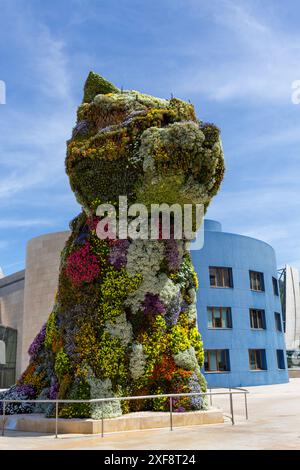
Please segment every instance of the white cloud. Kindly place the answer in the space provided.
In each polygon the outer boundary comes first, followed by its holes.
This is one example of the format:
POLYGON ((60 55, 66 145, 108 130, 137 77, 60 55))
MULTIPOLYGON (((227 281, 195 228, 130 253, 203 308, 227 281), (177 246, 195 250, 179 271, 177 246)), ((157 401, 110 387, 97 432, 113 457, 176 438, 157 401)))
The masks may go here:
POLYGON ((69 102, 72 101, 70 94, 70 79, 68 71, 68 59, 65 50, 65 46, 64 42, 53 38, 47 28, 43 26, 40 30, 38 39, 39 43, 39 47, 35 56, 33 59, 33 65, 39 73, 42 79, 40 82, 41 91, 47 96, 57 99, 62 99, 69 102))
POLYGON ((21 101, 19 106, 10 107, 9 102, 6 106, 1 121, 0 163, 1 167, 0 182, 0 198, 2 202, 16 196, 29 189, 39 185, 52 186, 55 181, 60 181, 64 176, 65 142, 70 135, 75 118, 75 104, 71 90, 71 82, 68 69, 69 61, 64 42, 54 36, 46 26, 35 18, 34 13, 29 9, 22 10, 22 14, 16 11, 15 20, 15 40, 18 46, 18 50, 27 58, 26 68, 32 78, 32 83, 27 84, 31 93, 26 104, 21 101), (31 106, 30 99, 37 101, 39 105, 31 106))
POLYGON ((24 260, 22 261, 16 262, 1 266, 2 269, 5 276, 15 272, 18 270, 21 270, 25 268, 25 262, 24 260))
POLYGON ((5 122, 2 123, 3 136, 1 137, 0 154, 0 162, 2 169, 0 180, 0 199, 7 198, 17 194, 21 191, 26 190, 38 184, 51 186, 55 180, 60 180, 64 175, 64 161, 66 148, 65 143, 66 139, 70 134, 70 130, 73 123, 73 114, 72 110, 68 110, 61 112, 55 108, 52 114, 48 113, 39 115, 17 111, 8 112, 5 122), (16 135, 15 131, 16 127, 18 131, 16 135))
POLYGON ((207 217, 216 219, 222 222, 224 231, 238 233, 262 240, 270 244, 275 249, 279 266, 289 263, 300 269, 300 248, 299 240, 300 226, 299 214, 300 212, 300 204, 298 187, 292 185, 287 182, 281 186, 272 185, 269 180, 265 185, 251 185, 246 189, 223 190, 219 196, 215 198, 208 211, 207 217))
POLYGON ((35 226, 53 226, 55 225, 55 221, 48 219, 41 219, 37 218, 37 219, 32 218, 22 219, 2 219, 4 218, 0 219, 0 229, 23 228, 29 228, 35 226))
MULTIPOLYGON (((13 22, 13 33, 12 40, 21 57, 26 57, 26 65, 22 64, 22 69, 25 74, 24 78, 27 82, 31 79, 31 83, 35 89, 40 91, 44 96, 44 98, 53 98, 57 100, 63 99, 68 102, 72 100, 70 89, 70 81, 71 83, 69 58, 66 49, 66 43, 58 34, 54 34, 50 29, 47 24, 39 19, 37 14, 39 10, 35 8, 28 2, 20 0, 20 5, 16 6, 12 2, 4 0, 4 18, 13 22)), ((9 27, 9 22, 3 30, 8 38, 12 31, 9 27)))
POLYGON ((1 164, 11 164, 15 169, 15 166, 22 163, 26 166, 34 160, 38 160, 42 161, 42 155, 38 158, 35 152, 38 154, 42 151, 44 153, 52 154, 52 161, 57 160, 57 152, 65 151, 65 142, 71 134, 71 130, 75 119, 75 106, 64 107, 59 105, 44 109, 46 110, 32 111, 29 106, 25 111, 22 109, 8 109, 1 123, 1 128, 2 132, 0 146, 0 160, 1 164), (7 151, 13 153, 16 158, 12 159, 7 157, 7 151), (59 144, 64 144, 53 154, 53 148, 59 144), (28 153, 29 161, 24 158, 24 152, 28 153))
POLYGON ((207 44, 196 44, 187 46, 190 54, 194 55, 194 65, 184 69, 184 75, 177 86, 177 90, 187 93, 201 92, 206 94, 209 99, 220 101, 236 99, 251 100, 258 100, 291 103, 291 82, 300 78, 299 62, 300 44, 300 35, 292 36, 277 25, 273 26, 270 21, 267 8, 261 5, 260 11, 253 11, 250 4, 236 0, 213 0, 209 4, 192 0, 186 3, 192 8, 196 15, 202 15, 203 8, 207 9, 212 23, 211 27, 216 33, 215 38, 211 35, 207 44), (220 35, 226 44, 226 48, 221 48, 220 35), (203 54, 205 46, 207 54, 203 54))

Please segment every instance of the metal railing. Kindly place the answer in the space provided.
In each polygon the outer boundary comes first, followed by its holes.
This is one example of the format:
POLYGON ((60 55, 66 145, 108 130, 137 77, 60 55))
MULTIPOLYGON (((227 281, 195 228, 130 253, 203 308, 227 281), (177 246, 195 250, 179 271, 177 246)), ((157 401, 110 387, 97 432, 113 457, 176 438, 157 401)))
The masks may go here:
MULTIPOLYGON (((139 400, 163 398, 169 398, 170 431, 173 431, 173 399, 175 398, 192 396, 190 397, 198 396, 202 397, 206 396, 210 396, 210 404, 212 407, 212 397, 218 395, 229 395, 230 417, 232 425, 235 424, 233 401, 233 395, 244 394, 245 416, 246 420, 248 420, 248 415, 247 394, 250 392, 246 389, 240 388, 232 388, 225 391, 212 392, 212 388, 209 392, 170 394, 146 395, 140 396, 118 397, 78 400, 57 399, 53 400, 27 399, 20 400, 12 399, 0 399, 0 403, 2 403, 2 435, 4 437, 6 417, 6 405, 10 403, 34 403, 55 404, 55 438, 58 438, 58 420, 59 404, 67 403, 72 404, 85 403, 94 404, 113 401, 122 401, 139 400)), ((101 437, 104 437, 104 423, 105 419, 102 409, 101 423, 101 437)))
MULTIPOLYGON (((231 414, 230 418, 232 422, 233 426, 235 424, 233 408, 232 391, 232 390, 236 393, 240 393, 244 395, 245 419, 248 420, 248 411, 247 394, 249 394, 249 390, 239 387, 236 387, 232 388, 228 388, 229 392, 226 392, 230 394, 230 410, 231 414)), ((210 393, 210 406, 214 405, 213 404, 213 401, 212 396, 216 394, 217 393, 210 393)), ((209 388, 210 392, 212 391, 211 387, 210 389, 209 388)), ((223 390, 223 387, 219 387, 222 388, 223 390)))

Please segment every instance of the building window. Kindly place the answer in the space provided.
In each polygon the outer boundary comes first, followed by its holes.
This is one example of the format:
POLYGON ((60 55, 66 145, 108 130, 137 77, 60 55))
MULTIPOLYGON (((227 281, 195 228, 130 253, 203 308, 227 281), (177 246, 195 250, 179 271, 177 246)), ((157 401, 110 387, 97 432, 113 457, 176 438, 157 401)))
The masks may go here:
POLYGON ((265 313, 264 310, 256 309, 250 309, 250 325, 252 329, 266 329, 265 317, 265 313))
POLYGON ((0 325, 0 388, 7 388, 11 386, 15 383, 16 361, 17 339, 17 331, 11 328, 0 325))
POLYGON ((230 371, 229 358, 229 350, 223 349, 219 349, 221 350, 209 350, 205 351, 205 359, 204 363, 205 371, 208 372, 225 372, 230 371))
POLYGON ((287 363, 288 369, 295 369, 299 370, 300 368, 300 351, 295 349, 293 350, 288 350, 286 351, 287 363))
POLYGON ((249 362, 250 370, 267 370, 266 359, 266 354, 264 349, 250 349, 249 352, 249 362))
POLYGON ((0 365, 5 365, 6 363, 6 345, 4 341, 2 340, 0 340, 0 365))
POLYGON ((278 280, 274 277, 272 277, 273 288, 274 294, 274 295, 279 296, 278 280))
POLYGON ((275 312, 275 322, 276 330, 280 332, 282 332, 282 328, 281 315, 280 313, 275 312))
POLYGON ((282 350, 278 350, 276 351, 277 355, 277 359, 278 369, 285 369, 286 367, 285 368, 284 351, 282 350))
POLYGON ((231 308, 229 307, 208 307, 207 309, 208 323, 208 328, 232 328, 232 323, 231 308))
POLYGON ((232 269, 227 267, 210 267, 209 269, 210 281, 210 285, 211 287, 232 288, 233 286, 232 269))
POLYGON ((265 290, 264 283, 264 277, 263 273, 254 271, 249 271, 250 281, 250 286, 251 290, 257 291, 261 291, 261 292, 265 290))

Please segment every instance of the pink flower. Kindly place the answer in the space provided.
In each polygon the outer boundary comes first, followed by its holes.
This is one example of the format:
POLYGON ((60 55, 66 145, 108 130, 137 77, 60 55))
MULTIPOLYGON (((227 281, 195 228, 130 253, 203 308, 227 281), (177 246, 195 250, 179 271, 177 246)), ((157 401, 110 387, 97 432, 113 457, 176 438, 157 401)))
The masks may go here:
POLYGON ((90 282, 94 280, 100 272, 100 267, 96 256, 92 252, 90 248, 90 244, 86 243, 82 247, 70 254, 67 260, 66 265, 66 273, 72 282, 74 284, 79 285, 84 282, 90 282))

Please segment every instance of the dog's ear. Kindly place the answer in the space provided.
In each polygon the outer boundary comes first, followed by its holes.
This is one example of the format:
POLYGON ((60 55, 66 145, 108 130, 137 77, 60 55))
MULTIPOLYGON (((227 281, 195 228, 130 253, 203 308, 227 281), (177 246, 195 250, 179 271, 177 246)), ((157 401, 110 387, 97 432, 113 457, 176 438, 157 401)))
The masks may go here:
POLYGON ((105 79, 101 76, 91 71, 88 76, 84 86, 84 92, 83 103, 88 103, 92 101, 96 95, 101 94, 114 93, 118 93, 121 91, 110 82, 105 79))

